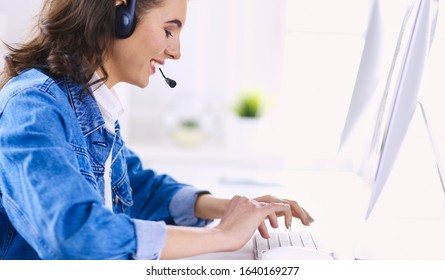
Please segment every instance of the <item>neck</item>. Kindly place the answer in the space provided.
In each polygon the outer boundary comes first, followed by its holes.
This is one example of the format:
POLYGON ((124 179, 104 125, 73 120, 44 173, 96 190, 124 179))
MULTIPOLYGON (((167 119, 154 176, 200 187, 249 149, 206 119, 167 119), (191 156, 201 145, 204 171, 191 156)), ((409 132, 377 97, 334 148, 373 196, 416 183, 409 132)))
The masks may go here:
MULTIPOLYGON (((108 78, 105 82, 105 85, 110 89, 114 87, 117 83, 112 77, 112 74, 111 76, 109 72, 108 74, 108 78)), ((105 77, 105 75, 100 67, 96 71, 97 74, 101 79, 105 77)))

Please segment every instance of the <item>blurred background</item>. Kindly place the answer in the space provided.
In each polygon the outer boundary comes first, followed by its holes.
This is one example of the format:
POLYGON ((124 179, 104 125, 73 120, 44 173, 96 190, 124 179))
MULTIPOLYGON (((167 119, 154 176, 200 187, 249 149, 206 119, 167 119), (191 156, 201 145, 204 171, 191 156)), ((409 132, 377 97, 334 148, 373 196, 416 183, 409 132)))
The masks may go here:
MULTIPOLYGON (((336 158, 341 134, 359 66, 373 0, 189 0, 187 21, 181 37, 182 57, 179 61, 168 61, 163 68, 165 74, 177 81, 178 87, 170 89, 159 74, 151 77, 149 88, 141 89, 128 85, 121 84, 116 87, 125 106, 125 114, 121 125, 127 144, 141 155, 146 163, 154 165, 189 164, 254 167, 291 168, 329 168, 336 158)), ((428 96, 432 115, 437 120, 443 120, 444 93, 445 37, 444 9, 441 8, 436 34, 425 76, 421 95, 428 96)), ((0 12, 0 38, 6 43, 19 43, 30 36, 29 32, 41 5, 41 0, 0 0, 2 8, 0 12)), ((441 139, 445 139, 443 131, 440 124, 438 129, 441 139)))

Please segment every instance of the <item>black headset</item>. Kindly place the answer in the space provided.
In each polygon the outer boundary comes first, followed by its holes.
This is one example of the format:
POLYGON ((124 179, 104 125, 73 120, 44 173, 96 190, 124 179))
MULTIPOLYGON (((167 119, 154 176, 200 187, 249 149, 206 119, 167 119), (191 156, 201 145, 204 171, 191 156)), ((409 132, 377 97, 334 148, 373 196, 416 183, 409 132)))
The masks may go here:
POLYGON ((115 36, 121 39, 125 39, 131 36, 135 28, 136 24, 136 0, 127 0, 128 5, 122 4, 116 6, 115 30, 115 36))
MULTIPOLYGON (((115 36, 120 39, 125 39, 131 36, 135 29, 136 23, 136 0, 127 0, 128 5, 122 4, 116 6, 115 30, 115 36)), ((165 80, 170 87, 173 88, 177 85, 176 81, 172 79, 166 77, 160 68, 159 69, 165 80)))

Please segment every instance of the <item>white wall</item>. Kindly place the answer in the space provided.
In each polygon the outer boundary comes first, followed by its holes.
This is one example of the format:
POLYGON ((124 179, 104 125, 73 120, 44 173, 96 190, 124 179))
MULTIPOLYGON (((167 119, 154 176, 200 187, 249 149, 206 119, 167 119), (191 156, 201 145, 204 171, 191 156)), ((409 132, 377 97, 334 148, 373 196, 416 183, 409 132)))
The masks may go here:
MULTIPOLYGON (((33 25, 34 21, 33 17, 38 13, 42 0, 16 0, 12 1, 4 0, 0 0, 0 39, 5 42, 10 43, 19 42, 28 36, 30 32, 29 27, 33 25)), ((3 57, 5 50, 3 44, 0 45, 0 53, 3 57)), ((3 61, 1 61, 0 66, 3 66, 3 61)))
POLYGON ((177 80, 178 86, 174 89, 168 88, 159 75, 152 77, 150 86, 143 90, 133 89, 138 94, 132 94, 129 101, 131 108, 130 142, 173 148, 171 140, 166 136, 162 121, 172 107, 179 107, 186 112, 188 107, 202 107, 206 118, 210 118, 213 124, 207 145, 220 148, 224 144, 227 131, 227 116, 236 96, 241 89, 252 87, 262 87, 270 96, 279 93, 281 89, 282 64, 284 52, 285 29, 285 1, 261 0, 230 0, 220 1, 194 0, 189 2, 188 17, 182 36, 182 58, 178 61, 169 61, 163 69, 167 75, 177 80))
MULTIPOLYGON (((191 0, 189 4, 188 17, 182 37, 182 58, 178 61, 170 61, 162 70, 179 83, 175 90, 167 87, 160 75, 152 76, 149 88, 141 89, 126 85, 118 85, 118 90, 127 107, 123 123, 123 131, 129 144, 145 154, 152 160, 176 160, 176 154, 185 153, 185 158, 211 157, 216 160, 228 157, 239 161, 239 149, 227 146, 244 140, 237 139, 240 132, 233 129, 232 113, 230 109, 240 90, 251 87, 262 88, 272 104, 263 118, 253 146, 257 148, 251 157, 279 158, 290 155, 302 162, 321 156, 333 146, 336 140, 334 134, 338 131, 352 88, 366 22, 368 0, 345 0, 335 3, 325 0, 304 1, 266 0, 191 0), (205 120, 208 133, 207 140, 201 148, 185 149, 178 147, 166 132, 164 121, 183 115, 196 113, 201 111, 201 118, 205 120), (336 116, 335 120, 329 117, 330 123, 316 117, 321 114, 336 116), (320 146, 319 138, 327 140, 323 143, 332 143, 327 149, 320 146), (339 102, 340 106, 332 106, 332 102, 339 102), (343 71, 338 71, 340 65, 343 71)), ((41 0, 27 1, 1 1, 6 2, 7 42, 20 41, 40 5, 41 0)))
MULTIPOLYGON (((123 129, 127 142, 152 162, 185 160, 190 161, 227 159, 236 161, 245 156, 228 146, 240 132, 235 132, 230 107, 240 90, 249 87, 261 87, 272 102, 256 133, 257 137, 255 154, 250 155, 254 161, 261 158, 266 160, 280 159, 301 166, 334 157, 337 151, 339 137, 352 93, 362 50, 371 0, 211 0, 190 0, 189 4, 188 17, 182 36, 182 58, 178 61, 170 61, 163 67, 164 73, 179 82, 175 90, 168 87, 159 74, 152 77, 148 88, 140 89, 126 85, 118 85, 118 90, 126 105, 123 129), (201 147, 187 149, 176 145, 166 131, 165 122, 187 115, 200 115, 210 135, 201 147)), ((0 37, 8 42, 20 40, 40 4, 40 0, 1 1, 2 3, 0 37)), ((432 52, 436 60, 432 68, 427 88, 439 95, 443 86, 443 79, 436 73, 443 73, 443 30, 440 15, 438 27, 438 40, 432 52)), ((441 102, 433 102, 438 108, 441 102)))
POLYGON ((232 121, 229 108, 241 88, 260 87, 264 90, 271 104, 257 131, 255 141, 250 144, 255 153, 248 156, 266 161, 281 160, 301 165, 322 159, 333 157, 337 150, 339 136, 352 90, 363 44, 363 39, 369 11, 370 0, 348 0, 338 1, 316 0, 312 1, 292 0, 285 1, 257 0, 243 0, 218 1, 190 0, 188 18, 182 40, 183 59, 177 62, 170 62, 163 70, 178 80, 178 87, 171 91, 158 77, 154 77, 152 84, 143 94, 129 96, 133 115, 130 124, 129 142, 143 146, 149 157, 156 161, 165 158, 172 161, 178 160, 171 154, 184 152, 192 158, 199 158, 199 152, 206 152, 215 159, 232 155, 234 160, 244 160, 245 154, 239 153, 241 149, 232 147, 233 142, 244 143, 242 139, 232 139, 243 133, 233 128, 236 124, 232 121), (176 148, 161 126, 164 115, 173 114, 170 106, 184 108, 190 106, 181 99, 194 100, 210 108, 206 118, 213 118, 214 129, 205 150, 195 149, 190 152, 176 148))
POLYGON ((332 160, 336 157, 341 132, 351 97, 363 47, 371 1, 363 0, 355 0, 327 1, 323 0, 305 1, 287 0, 287 26, 288 30, 286 44, 283 83, 284 88, 280 106, 280 122, 283 128, 280 137, 280 145, 276 145, 284 156, 289 165, 311 165, 321 161, 332 160))

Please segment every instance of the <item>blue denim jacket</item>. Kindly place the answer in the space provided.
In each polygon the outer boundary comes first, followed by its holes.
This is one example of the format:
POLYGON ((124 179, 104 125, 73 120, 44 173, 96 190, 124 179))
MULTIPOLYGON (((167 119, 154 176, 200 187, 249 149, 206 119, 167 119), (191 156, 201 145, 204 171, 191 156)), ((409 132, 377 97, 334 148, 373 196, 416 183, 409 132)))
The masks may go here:
POLYGON ((67 78, 53 78, 36 69, 30 69, 9 81, 0 93, 0 259, 157 259, 164 244, 166 235, 166 224, 201 226, 210 222, 194 217, 194 203, 200 191, 190 186, 179 183, 167 175, 159 175, 151 170, 143 169, 140 159, 124 145, 117 122, 115 132, 110 132, 104 128, 104 120, 93 97, 87 95, 80 101, 81 86, 72 82, 67 78), (104 164, 113 146, 111 174, 113 203, 113 213, 104 206, 104 164))

